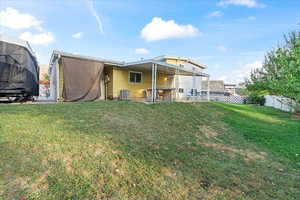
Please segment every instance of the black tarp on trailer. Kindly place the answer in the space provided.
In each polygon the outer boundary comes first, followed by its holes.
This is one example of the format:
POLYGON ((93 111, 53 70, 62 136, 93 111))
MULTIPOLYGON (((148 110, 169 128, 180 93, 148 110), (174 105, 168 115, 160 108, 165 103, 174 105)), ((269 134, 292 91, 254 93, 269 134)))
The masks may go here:
POLYGON ((0 97, 23 97, 27 98, 39 95, 39 68, 36 59, 33 54, 28 44, 28 47, 24 45, 13 42, 8 41, 0 37, 0 97))

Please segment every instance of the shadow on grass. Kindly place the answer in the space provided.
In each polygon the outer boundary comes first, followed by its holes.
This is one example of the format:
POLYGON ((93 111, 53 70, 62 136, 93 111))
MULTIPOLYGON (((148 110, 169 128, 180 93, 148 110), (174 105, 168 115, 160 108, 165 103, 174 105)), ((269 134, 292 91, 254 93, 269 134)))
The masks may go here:
MULTIPOLYGON (((1 167, 19 177, 30 176, 30 169, 39 169, 36 177, 41 177, 44 168, 50 169, 49 174, 45 180, 47 186, 45 190, 41 190, 37 195, 48 199, 95 198, 104 198, 177 199, 224 198, 228 199, 239 198, 263 199, 284 198, 297 199, 295 176, 285 175, 272 165, 270 169, 270 160, 256 160, 248 162, 239 156, 233 157, 224 152, 204 146, 198 141, 207 142, 200 126, 209 125, 220 134, 234 135, 230 129, 224 129, 222 120, 228 113, 212 104, 189 104, 179 103, 147 105, 139 103, 117 102, 98 103, 78 103, 47 105, 27 105, 17 106, 12 109, 7 107, 0 112, 7 117, 7 124, 12 118, 23 122, 14 132, 12 127, 1 124, 3 133, 9 130, 13 132, 2 137, 7 143, 0 143, 2 147, 10 152, 11 156, 18 155, 14 158, 18 163, 29 149, 38 145, 37 151, 45 152, 40 156, 28 160, 34 163, 42 163, 43 169, 38 166, 32 166, 28 163, 22 164, 23 168, 28 169, 25 175, 20 168, 7 169, 6 163, 1 167), (15 144, 24 143, 30 145, 23 148, 9 148, 4 144, 11 143, 15 138, 19 138, 15 144), (25 134, 20 131, 26 129, 25 134)), ((278 165, 289 171, 286 166, 278 165)), ((237 113, 237 118, 244 115, 237 113)), ((213 139, 209 142, 219 142, 213 139)), ((5 151, 0 153, 5 156, 5 151)))
POLYGON ((237 132, 245 136, 245 138, 257 143, 267 148, 278 155, 287 158, 293 162, 292 166, 299 168, 300 156, 299 158, 300 146, 300 124, 295 120, 291 120, 293 114, 285 112, 282 112, 272 108, 264 107, 257 107, 237 105, 219 103, 214 105, 223 110, 227 114, 221 119, 230 126, 237 132))

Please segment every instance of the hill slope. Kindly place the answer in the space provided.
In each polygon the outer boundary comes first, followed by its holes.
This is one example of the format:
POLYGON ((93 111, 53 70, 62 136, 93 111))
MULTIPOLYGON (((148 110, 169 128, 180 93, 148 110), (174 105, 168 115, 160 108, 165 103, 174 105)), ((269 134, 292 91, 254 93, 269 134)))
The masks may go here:
POLYGON ((65 199, 296 199, 300 196, 299 187, 299 174, 300 130, 300 122, 288 114, 270 108, 211 103, 167 103, 151 105, 128 102, 93 102, 89 103, 76 103, 37 105, 0 105, 0 199, 65 199))

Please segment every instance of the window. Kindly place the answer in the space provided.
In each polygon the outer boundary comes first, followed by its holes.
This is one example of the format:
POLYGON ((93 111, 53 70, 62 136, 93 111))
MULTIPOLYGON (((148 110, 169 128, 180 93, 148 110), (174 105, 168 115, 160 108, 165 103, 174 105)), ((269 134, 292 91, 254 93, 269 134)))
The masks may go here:
POLYGON ((178 91, 180 93, 184 93, 184 89, 183 88, 179 88, 178 91))
POLYGON ((130 72, 129 75, 129 82, 134 83, 141 83, 142 81, 142 73, 140 72, 130 72))

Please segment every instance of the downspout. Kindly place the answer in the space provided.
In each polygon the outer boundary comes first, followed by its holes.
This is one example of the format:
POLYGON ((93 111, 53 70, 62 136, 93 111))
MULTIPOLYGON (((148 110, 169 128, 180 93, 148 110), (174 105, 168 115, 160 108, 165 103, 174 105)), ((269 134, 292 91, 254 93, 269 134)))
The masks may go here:
POLYGON ((151 101, 154 102, 154 69, 155 67, 153 62, 152 65, 152 77, 151 75, 152 81, 151 79, 152 83, 151 81, 152 85, 151 88, 152 86, 151 91, 151 101))
POLYGON ((194 99, 195 101, 196 97, 197 92, 195 95, 196 89, 196 82, 195 73, 195 69, 193 66, 192 70, 193 72, 192 76, 193 74, 193 87, 192 91, 193 91, 192 99, 194 99))

